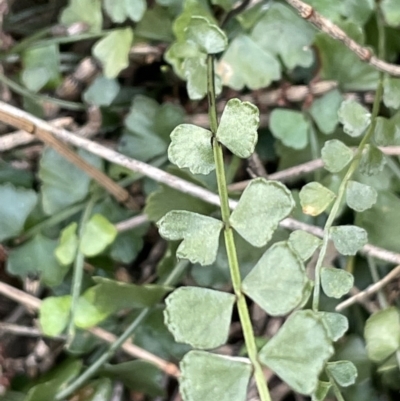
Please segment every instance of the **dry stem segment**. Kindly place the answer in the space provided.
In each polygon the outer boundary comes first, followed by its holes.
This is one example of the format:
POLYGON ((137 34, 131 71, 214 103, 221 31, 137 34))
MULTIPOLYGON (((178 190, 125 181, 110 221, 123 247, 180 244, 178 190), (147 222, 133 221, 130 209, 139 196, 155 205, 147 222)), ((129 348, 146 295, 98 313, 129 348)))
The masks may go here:
POLYGON ((299 0, 286 0, 286 2, 296 9, 301 17, 313 24, 316 28, 325 33, 334 39, 340 41, 354 53, 361 60, 369 64, 378 70, 389 74, 393 76, 400 76, 400 66, 388 63, 378 58, 372 54, 371 50, 360 45, 348 36, 343 30, 313 9, 313 7, 299 0))
MULTIPOLYGON (((104 188, 120 202, 125 204, 129 208, 135 210, 139 209, 136 203, 127 190, 117 184, 105 174, 87 162, 52 134, 52 130, 54 127, 46 123, 45 129, 24 115, 23 116, 16 113, 10 113, 4 110, 0 110, 0 120, 7 124, 11 125, 34 135, 43 142, 54 149, 60 154, 79 168, 84 171, 104 188)), ((19 109, 11 108, 19 111, 19 109)))

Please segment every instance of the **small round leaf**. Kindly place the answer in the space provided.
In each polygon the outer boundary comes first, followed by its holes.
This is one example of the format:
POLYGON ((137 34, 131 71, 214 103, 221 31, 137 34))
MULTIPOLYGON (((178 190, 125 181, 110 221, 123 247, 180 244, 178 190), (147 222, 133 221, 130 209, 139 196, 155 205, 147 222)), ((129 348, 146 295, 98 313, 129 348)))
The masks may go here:
POLYGON ((305 214, 313 216, 317 216, 326 210, 335 197, 335 194, 327 188, 317 182, 311 182, 302 187, 299 196, 302 209, 305 214))
POLYGON ((186 211, 178 211, 174 210, 166 214, 157 224, 159 232, 162 237, 173 241, 183 239, 182 243, 178 246, 176 255, 180 258, 188 259, 193 263, 198 263, 202 265, 210 265, 215 261, 218 249, 220 232, 223 227, 223 223, 217 219, 186 211))
POLYGON ((202 351, 190 351, 185 355, 180 364, 181 371, 180 384, 180 389, 182 397, 185 401, 203 401, 207 400, 224 401, 246 401, 247 388, 252 372, 252 368, 250 363, 247 359, 227 356, 217 355, 202 351))
POLYGON ((292 313, 277 333, 261 350, 259 354, 259 358, 262 363, 269 367, 285 382, 294 390, 301 394, 309 395, 315 392, 318 386, 318 379, 326 363, 333 354, 334 350, 325 327, 318 314, 310 310, 303 310, 292 313))
POLYGON ((270 128, 273 135, 277 138, 281 140, 284 145, 294 149, 304 149, 308 143, 308 137, 309 123, 301 112, 282 109, 276 109, 272 111, 270 118, 270 128))
POLYGON ((336 341, 343 336, 348 329, 349 325, 347 317, 340 313, 332 312, 319 312, 322 318, 323 323, 324 323, 327 330, 328 334, 332 341, 336 341))
POLYGON ((181 168, 188 168, 192 174, 207 174, 214 170, 215 166, 211 142, 212 134, 209 130, 189 124, 181 124, 172 131, 171 136, 171 143, 168 149, 168 156, 171 162, 181 168))
POLYGON ((371 116, 370 112, 359 103, 354 100, 350 99, 346 100, 342 103, 338 112, 339 120, 343 125, 344 132, 353 137, 357 137, 363 134, 365 130, 369 125, 371 121, 371 116))
POLYGON ((344 143, 336 139, 327 141, 322 149, 321 154, 325 169, 332 173, 336 173, 341 171, 353 158, 353 153, 351 149, 347 147, 344 143))
POLYGON ((321 245, 322 241, 321 239, 305 231, 301 230, 295 230, 290 234, 288 243, 291 248, 298 254, 303 261, 305 261, 311 257, 319 246, 321 245))
POLYGON ((263 246, 270 240, 280 221, 289 215, 294 206, 294 202, 290 192, 283 184, 275 181, 268 181, 262 178, 258 178, 251 181, 243 193, 236 208, 232 213, 230 218, 230 222, 232 226, 243 238, 254 246, 259 247, 263 246))
POLYGON ((189 344, 195 348, 204 349, 211 349, 225 344, 228 338, 233 306, 235 302, 235 296, 231 294, 203 288, 193 287, 180 287, 167 297, 166 302, 166 308, 164 312, 165 323, 177 342, 189 344))
POLYGON ((376 203, 377 199, 377 194, 376 190, 372 187, 355 181, 349 181, 347 185, 346 192, 346 202, 349 207, 354 210, 358 212, 362 212, 372 207, 376 203))
POLYGON ((307 277, 303 263, 294 251, 284 242, 280 242, 271 246, 264 254, 250 273, 245 278, 242 284, 242 288, 245 294, 255 301, 259 306, 269 314, 275 316, 280 316, 285 315, 297 307, 302 301, 309 287, 308 285, 309 281, 307 277))
POLYGON ((355 255, 360 248, 361 248, 368 242, 367 233, 365 230, 356 226, 349 225, 345 226, 335 226, 330 229, 330 235, 332 239, 337 250, 343 255, 355 255))
POLYGON ((205 53, 210 54, 214 54, 222 52, 226 48, 227 44, 227 38, 224 32, 216 25, 209 22, 209 20, 201 16, 193 16, 190 20, 189 24, 185 30, 185 35, 187 40, 195 42, 205 53))
POLYGON ((66 326, 68 322, 68 318, 70 313, 71 301, 71 296, 69 295, 58 297, 48 297, 43 300, 40 306, 39 313, 39 320, 41 328, 44 334, 51 336, 59 335, 63 331, 66 326))
POLYGON ((71 265, 75 258, 78 245, 79 241, 76 232, 77 227, 77 223, 73 222, 63 229, 60 237, 59 244, 55 250, 55 255, 59 263, 65 266, 71 265))
POLYGON ((242 158, 247 158, 253 153, 257 140, 257 131, 259 123, 259 111, 257 107, 248 102, 242 102, 238 99, 230 99, 227 103, 223 112, 216 134, 217 139, 227 147, 234 154, 242 158))
POLYGON ((357 369, 355 365, 350 361, 345 360, 332 362, 327 363, 326 369, 333 377, 336 382, 342 387, 347 387, 355 383, 357 376, 357 369))
POLYGON ((113 224, 108 221, 105 217, 99 214, 95 214, 89 220, 84 228, 82 237, 80 241, 80 249, 83 254, 90 257, 94 256, 100 253, 115 240, 117 234, 117 230, 113 224))
POLYGON ((340 298, 344 295, 348 293, 353 286, 354 282, 354 278, 352 274, 344 270, 330 267, 323 267, 321 273, 321 284, 324 291, 327 296, 335 298, 340 298))

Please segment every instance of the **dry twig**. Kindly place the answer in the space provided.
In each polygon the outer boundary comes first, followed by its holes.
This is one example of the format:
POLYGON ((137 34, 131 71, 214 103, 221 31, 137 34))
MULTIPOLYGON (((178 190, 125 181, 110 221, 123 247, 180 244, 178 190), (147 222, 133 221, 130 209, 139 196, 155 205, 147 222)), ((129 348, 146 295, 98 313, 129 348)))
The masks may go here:
POLYGON ((378 58, 372 54, 371 50, 360 45, 352 39, 341 29, 319 13, 315 11, 313 7, 299 0, 286 0, 286 2, 296 9, 301 17, 313 24, 316 28, 332 37, 332 38, 341 42, 353 52, 360 60, 369 64, 378 70, 389 74, 393 76, 400 76, 400 66, 388 63, 378 58))

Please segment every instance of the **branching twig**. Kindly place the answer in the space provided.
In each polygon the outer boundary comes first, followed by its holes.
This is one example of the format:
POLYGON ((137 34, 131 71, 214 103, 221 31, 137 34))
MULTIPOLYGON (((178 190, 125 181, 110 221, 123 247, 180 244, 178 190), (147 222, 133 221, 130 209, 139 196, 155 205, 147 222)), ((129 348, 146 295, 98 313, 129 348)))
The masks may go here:
POLYGON ((341 311, 346 308, 358 302, 363 301, 367 297, 374 294, 385 286, 391 281, 400 275, 400 265, 398 265, 388 273, 385 277, 373 284, 368 287, 364 290, 342 302, 335 307, 336 311, 341 311))
POLYGON ((296 9, 301 17, 314 25, 319 30, 327 34, 334 39, 340 41, 354 53, 361 60, 369 64, 378 70, 389 74, 393 76, 400 76, 400 66, 388 63, 378 58, 371 53, 371 50, 360 45, 348 36, 344 31, 327 19, 313 9, 313 7, 299 0, 286 0, 292 7, 296 9))
MULTIPOLYGON (((220 206, 220 201, 218 195, 210 191, 155 167, 137 160, 128 157, 85 138, 81 138, 66 130, 53 127, 48 123, 10 105, 0 102, 0 120, 6 121, 12 124, 10 121, 15 121, 15 125, 23 129, 32 127, 32 125, 44 130, 58 138, 75 146, 82 148, 111 162, 117 164, 144 175, 156 181, 179 191, 190 195, 213 205, 220 206)), ((395 264, 400 264, 400 254, 395 253, 369 244, 363 247, 359 252, 395 264)), ((323 230, 319 227, 306 224, 291 218, 287 218, 280 223, 281 227, 291 230, 301 229, 319 237, 323 237, 323 230)), ((231 199, 228 204, 233 211, 238 202, 231 199)))

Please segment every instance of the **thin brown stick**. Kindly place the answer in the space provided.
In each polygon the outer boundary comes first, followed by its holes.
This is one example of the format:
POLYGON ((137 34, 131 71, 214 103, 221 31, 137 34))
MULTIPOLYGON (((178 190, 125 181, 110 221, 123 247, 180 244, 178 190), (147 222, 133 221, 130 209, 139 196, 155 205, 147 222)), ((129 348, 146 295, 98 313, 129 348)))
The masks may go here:
POLYGON ((6 111, 0 110, 0 120, 5 123, 14 126, 34 135, 39 139, 54 149, 65 158, 84 171, 104 188, 120 202, 125 204, 128 207, 134 210, 138 209, 137 205, 126 189, 120 186, 105 174, 87 162, 70 148, 52 134, 52 129, 59 129, 41 120, 38 120, 47 125, 43 128, 32 120, 34 117, 19 110, 24 116, 18 116, 18 109, 4 103, 1 105, 12 109, 12 113, 6 111))
MULTIPOLYGON (((175 377, 179 377, 179 370, 177 366, 158 357, 134 345, 128 341, 129 342, 124 343, 121 348, 128 354, 132 356, 149 362, 155 365, 167 374, 175 377)), ((19 303, 24 305, 28 308, 36 311, 39 310, 42 301, 35 297, 0 281, 0 293, 5 296, 19 303)), ((105 330, 98 327, 94 327, 87 330, 97 337, 102 340, 109 343, 113 343, 116 339, 115 335, 105 330)))
POLYGON ((385 286, 391 281, 400 275, 400 265, 398 265, 388 273, 385 277, 373 284, 368 287, 364 290, 342 302, 335 307, 336 311, 340 311, 358 302, 362 301, 370 295, 374 294, 385 286))
POLYGON ((129 219, 120 222, 115 224, 115 228, 116 228, 118 232, 122 232, 130 230, 138 227, 148 222, 149 221, 147 216, 143 214, 141 215, 135 216, 129 219))
POLYGON ((369 64, 378 70, 389 74, 393 76, 400 76, 400 66, 388 63, 378 58, 372 54, 371 50, 360 45, 352 39, 341 29, 316 11, 315 11, 313 7, 299 0, 286 0, 286 2, 296 9, 302 18, 308 21, 321 31, 327 34, 334 39, 340 41, 354 53, 360 60, 369 64))
MULTIPOLYGON (((11 323, 1 322, 0 323, 0 332, 5 332, 22 336, 31 337, 47 337, 47 336, 43 334, 40 330, 34 327, 23 326, 21 325, 11 323)), ((65 336, 51 336, 52 339, 56 339, 65 340, 65 336)))
MULTIPOLYGON (((40 130, 47 131, 49 135, 53 135, 58 138, 73 145, 84 149, 109 161, 144 175, 156 181, 164 184, 172 188, 214 205, 219 206, 220 202, 218 195, 198 186, 150 165, 128 157, 87 139, 79 137, 66 130, 53 127, 48 123, 10 105, 0 102, 0 121, 5 117, 7 122, 13 121, 24 129, 29 128, 33 126, 40 130)), ((368 244, 360 250, 360 253, 367 255, 395 264, 400 264, 400 254, 396 253, 368 244)), ((290 230, 295 230, 300 229, 311 233, 319 237, 323 237, 323 231, 321 228, 300 222, 294 219, 286 218, 280 224, 281 226, 290 230)), ((237 206, 238 202, 235 200, 230 200, 229 205, 232 210, 237 206)))
MULTIPOLYGON (((19 146, 28 144, 32 142, 36 139, 33 135, 23 130, 21 130, 0 136, 0 152, 7 151, 19 146)), ((70 126, 74 120, 70 117, 61 117, 48 122, 53 126, 60 128, 64 128, 70 126)))

